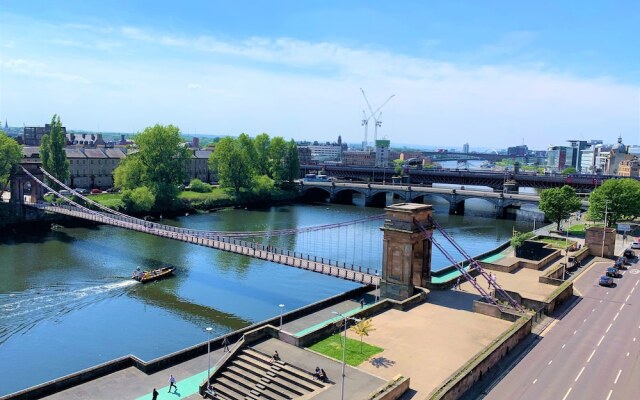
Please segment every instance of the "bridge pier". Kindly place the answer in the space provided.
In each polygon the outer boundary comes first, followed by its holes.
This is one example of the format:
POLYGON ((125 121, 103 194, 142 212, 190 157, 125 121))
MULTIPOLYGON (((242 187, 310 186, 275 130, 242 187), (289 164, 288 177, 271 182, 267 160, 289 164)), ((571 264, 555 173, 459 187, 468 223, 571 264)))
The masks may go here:
MULTIPOLYGON (((385 223, 382 229, 384 233, 383 242, 383 255, 382 278, 380 285, 381 296, 397 300, 404 300, 414 295, 414 287, 426 287, 430 281, 431 267, 431 259, 432 243, 423 234, 413 222, 415 218, 422 225, 427 227, 432 213, 432 205, 409 203, 400 203, 386 207, 386 216, 385 223)), ((428 228, 429 235, 433 230, 428 228)))
POLYGON ((449 205, 449 214, 452 215, 464 215, 465 211, 465 202, 464 200, 455 202, 457 201, 452 200, 449 205))

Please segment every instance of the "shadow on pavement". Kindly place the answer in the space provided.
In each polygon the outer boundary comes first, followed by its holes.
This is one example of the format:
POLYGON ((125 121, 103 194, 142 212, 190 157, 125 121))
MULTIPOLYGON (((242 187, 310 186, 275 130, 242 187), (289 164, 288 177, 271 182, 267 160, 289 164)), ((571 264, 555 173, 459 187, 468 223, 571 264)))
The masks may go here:
POLYGON ((386 368, 390 367, 396 364, 396 362, 394 361, 381 356, 382 357, 375 357, 370 360, 370 364, 377 368, 383 367, 386 368))
POLYGON ((427 303, 438 305, 444 307, 465 311, 473 311, 473 301, 481 299, 480 295, 475 293, 464 290, 447 290, 443 291, 434 291, 430 292, 427 298, 427 303))

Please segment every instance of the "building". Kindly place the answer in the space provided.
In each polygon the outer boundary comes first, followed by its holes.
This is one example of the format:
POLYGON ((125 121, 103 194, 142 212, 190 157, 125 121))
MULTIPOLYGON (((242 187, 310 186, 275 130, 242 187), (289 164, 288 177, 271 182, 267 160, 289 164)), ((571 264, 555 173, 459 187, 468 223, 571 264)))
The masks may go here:
POLYGON ((572 147, 562 146, 550 146, 547 152, 547 169, 551 172, 561 172, 565 169, 574 166, 574 162, 573 158, 574 150, 572 147))
POLYGON ((608 175, 617 175, 619 166, 622 161, 631 160, 633 157, 633 155, 628 154, 627 147, 622 142, 621 136, 619 136, 617 143, 613 145, 608 153, 607 157, 603 159, 604 165, 603 172, 608 175))
POLYGON ((468 143, 464 143, 462 148, 462 152, 465 153, 469 153, 469 145, 468 143))
POLYGON ((375 145, 375 167, 385 167, 389 166, 390 162, 390 140, 376 140, 375 145))
POLYGON ((312 164, 311 151, 308 146, 297 146, 298 156, 300 165, 308 165, 312 164))
POLYGON ((637 156, 633 156, 633 158, 626 160, 620 162, 618 168, 618 176, 629 177, 640 177, 640 160, 637 156))
POLYGON ((343 151, 343 159, 342 161, 343 165, 351 166, 355 166, 374 167, 376 160, 376 152, 372 151, 353 150, 349 151, 343 151))
POLYGON ((105 146, 105 142, 102 137, 102 134, 88 133, 66 133, 67 145, 74 145, 79 146, 92 147, 105 146))
POLYGON ((528 154, 528 147, 525 145, 521 145, 519 146, 508 147, 507 150, 507 155, 515 157, 526 157, 528 154))
POLYGON ((70 164, 70 171, 69 186, 73 187, 88 188, 99 188, 103 189, 113 187, 114 183, 113 172, 117 167, 122 159, 126 158, 126 153, 121 148, 75 148, 69 147, 64 149, 70 164))
MULTIPOLYGON (((40 146, 42 137, 46 134, 49 134, 51 131, 51 124, 47 124, 43 127, 23 127, 23 135, 22 139, 25 146, 40 146)), ((65 136, 67 136, 66 127, 62 127, 62 131, 65 136)))
POLYGON ((189 182, 193 179, 199 179, 204 182, 210 183, 216 180, 211 175, 208 164, 209 158, 213 151, 209 150, 201 150, 193 149, 192 152, 192 157, 189 162, 187 169, 187 182, 189 182))

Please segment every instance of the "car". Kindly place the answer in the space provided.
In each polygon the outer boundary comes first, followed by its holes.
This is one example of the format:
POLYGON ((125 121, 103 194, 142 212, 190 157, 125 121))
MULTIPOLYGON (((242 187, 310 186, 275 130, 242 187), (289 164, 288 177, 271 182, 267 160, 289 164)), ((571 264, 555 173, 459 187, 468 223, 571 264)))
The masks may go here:
POLYGON ((86 189, 82 188, 77 188, 73 190, 79 194, 87 194, 90 192, 86 189))
POLYGON ((93 189, 91 189, 90 193, 93 194, 100 194, 103 192, 99 189, 95 188, 93 189))
POLYGON ((117 189, 112 187, 113 188, 109 188, 105 191, 108 193, 117 193, 118 191, 117 189))
POLYGON ((607 286, 610 287, 614 285, 614 279, 608 276, 604 275, 599 278, 599 285, 603 286, 607 286))
POLYGON ((59 193, 60 194, 64 196, 68 196, 72 194, 71 193, 69 190, 63 189, 64 190, 60 190, 59 193))
POLYGON ((621 276, 621 275, 616 267, 608 267, 606 271, 606 276, 614 278, 617 278, 621 276))
POLYGON ((640 242, 632 242, 630 247, 632 248, 630 249, 640 249, 640 242))

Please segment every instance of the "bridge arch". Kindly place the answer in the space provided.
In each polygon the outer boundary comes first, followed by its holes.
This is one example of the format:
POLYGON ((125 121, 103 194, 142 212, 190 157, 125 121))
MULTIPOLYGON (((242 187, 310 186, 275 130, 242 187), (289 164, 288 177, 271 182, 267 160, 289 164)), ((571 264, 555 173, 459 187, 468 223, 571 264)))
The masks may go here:
POLYGON ((313 202, 329 202, 331 197, 331 192, 325 188, 319 187, 304 187, 302 191, 303 197, 306 201, 313 202))
MULTIPOLYGON (((23 205, 26 203, 35 203, 39 200, 42 200, 44 196, 44 188, 40 185, 21 168, 16 168, 10 177, 11 203, 15 205, 23 205)), ((38 179, 44 180, 44 175, 40 170, 41 162, 22 162, 20 165, 38 179)))

